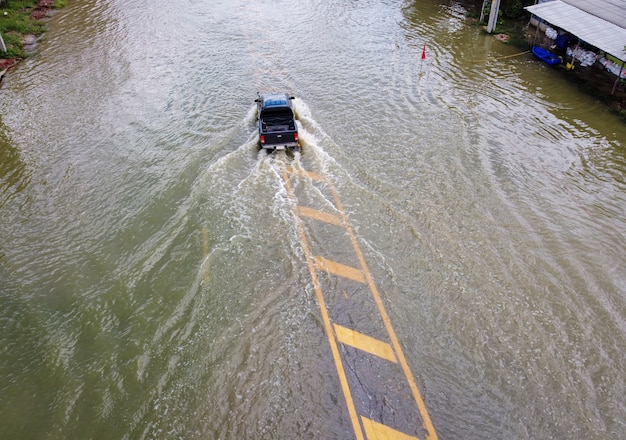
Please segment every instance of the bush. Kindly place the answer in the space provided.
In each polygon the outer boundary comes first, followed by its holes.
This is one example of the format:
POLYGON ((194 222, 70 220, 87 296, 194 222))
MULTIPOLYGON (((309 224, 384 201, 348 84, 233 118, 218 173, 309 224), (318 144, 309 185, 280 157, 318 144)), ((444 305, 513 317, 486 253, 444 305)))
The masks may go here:
POLYGON ((502 0, 500 10, 502 11, 503 17, 510 19, 517 19, 523 17, 526 12, 523 8, 532 5, 536 2, 533 0, 502 0))

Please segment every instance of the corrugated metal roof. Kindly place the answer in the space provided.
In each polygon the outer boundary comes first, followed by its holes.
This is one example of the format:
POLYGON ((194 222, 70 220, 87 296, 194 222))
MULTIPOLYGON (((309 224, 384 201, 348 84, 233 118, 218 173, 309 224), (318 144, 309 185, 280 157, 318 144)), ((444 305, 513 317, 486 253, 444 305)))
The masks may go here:
POLYGON ((575 7, 623 28, 626 28, 626 0, 595 0, 591 1, 587 0, 562 0, 562 1, 575 7))
MULTIPOLYGON (((599 49, 615 57, 621 61, 626 62, 626 29, 559 0, 547 2, 526 7, 529 12, 554 26, 564 30, 590 45, 599 49)), ((612 0, 614 4, 622 3, 618 0, 612 0)))

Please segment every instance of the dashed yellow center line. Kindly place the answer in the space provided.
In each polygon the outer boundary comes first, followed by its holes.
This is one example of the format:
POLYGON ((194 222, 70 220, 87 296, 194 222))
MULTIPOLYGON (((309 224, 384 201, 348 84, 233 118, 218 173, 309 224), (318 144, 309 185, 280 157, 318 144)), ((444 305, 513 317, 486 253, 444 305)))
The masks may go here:
POLYGON ((361 270, 318 256, 314 257, 318 268, 324 271, 365 284, 366 280, 361 270))
POLYGON ((334 324, 335 333, 339 342, 353 347, 392 362, 397 363, 397 360, 392 347, 389 344, 356 331, 337 324, 334 324))
POLYGON ((419 440, 418 437, 408 435, 399 431, 393 429, 385 425, 364 417, 361 418, 366 434, 368 440, 419 440))
POLYGON ((303 216, 327 223, 344 227, 347 232, 360 267, 353 267, 319 256, 313 255, 301 221, 296 223, 311 276, 316 296, 320 308, 325 329, 357 440, 361 440, 366 436, 367 440, 420 440, 416 437, 406 434, 393 428, 363 416, 358 416, 345 372, 338 344, 348 346, 400 365, 416 403, 422 420, 422 425, 426 433, 426 440, 437 440, 437 436, 416 383, 411 372, 371 274, 368 268, 354 232, 346 215, 338 195, 332 183, 319 174, 301 170, 291 170, 283 169, 283 176, 294 214, 299 218, 303 216), (370 291, 383 322, 391 344, 340 325, 332 323, 328 311, 318 276, 318 271, 322 271, 367 285, 370 291), (308 207, 299 207, 289 179, 289 172, 296 172, 307 176, 315 181, 325 183, 330 190, 339 215, 331 214, 308 207))
POLYGON ((393 347, 408 383, 414 397, 423 420, 423 426, 427 433, 427 440, 437 440, 437 435, 420 392, 414 379, 394 330, 372 276, 368 268, 352 227, 351 227, 340 200, 337 192, 331 182, 328 182, 335 204, 343 219, 343 223, 348 233, 359 262, 361 266, 371 292, 390 338, 393 347))
MULTIPOLYGON (((341 356, 338 344, 346 345, 401 365, 419 409, 427 440, 437 440, 437 436, 394 331, 358 244, 357 240, 333 186, 322 174, 307 171, 301 168, 297 170, 283 170, 283 176, 294 215, 299 219, 305 217, 330 224, 344 227, 347 231, 360 267, 351 267, 313 254, 302 221, 297 221, 297 228, 312 281, 314 291, 320 310, 325 332, 327 336, 350 418, 352 423, 356 440, 376 440, 420 440, 416 437, 408 435, 383 424, 358 414, 355 406, 341 356), (382 318, 391 344, 381 341, 351 329, 332 323, 327 307, 318 275, 318 271, 322 271, 364 284, 368 286, 382 318), (340 215, 333 214, 306 207, 298 207, 297 199, 290 182, 288 173, 297 172, 306 176, 313 181, 327 184, 333 195, 335 206, 340 215)), ((209 242, 208 229, 204 228, 202 232, 203 250, 206 257, 209 253, 209 242)), ((257 66, 254 72, 258 84, 262 84, 261 67, 257 66)), ((247 38, 249 45, 249 51, 252 56, 258 56, 258 52, 252 48, 251 38, 247 38)), ((208 264, 204 271, 205 282, 208 282, 208 264)), ((267 69, 268 73, 280 76, 281 72, 271 71, 267 69)), ((348 297, 344 289, 343 294, 348 297)))
POLYGON ((300 206, 299 211, 300 215, 320 221, 338 226, 342 225, 342 218, 334 214, 328 213, 311 208, 302 206, 300 206))
POLYGON ((305 174, 314 181, 319 181, 317 182, 325 181, 325 179, 321 174, 314 172, 308 171, 304 171, 305 174))
MULTIPOLYGON (((314 257, 311 252, 302 222, 297 222, 297 227, 298 231, 309 270, 323 321, 325 330, 335 364, 338 373, 339 379, 355 434, 357 440, 364 440, 363 434, 346 375, 341 358, 337 342, 333 335, 333 329, 317 273, 314 257)), ((293 211, 297 216, 297 202, 287 175, 285 170, 284 178, 292 206, 293 211)))

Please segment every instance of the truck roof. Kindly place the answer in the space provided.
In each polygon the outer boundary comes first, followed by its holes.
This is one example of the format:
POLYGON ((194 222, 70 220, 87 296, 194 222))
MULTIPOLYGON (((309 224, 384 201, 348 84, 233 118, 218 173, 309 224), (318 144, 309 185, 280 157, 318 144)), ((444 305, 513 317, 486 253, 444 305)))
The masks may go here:
POLYGON ((290 97, 285 93, 268 93, 264 94, 259 94, 259 98, 261 101, 261 108, 264 109, 283 107, 291 108, 290 97))

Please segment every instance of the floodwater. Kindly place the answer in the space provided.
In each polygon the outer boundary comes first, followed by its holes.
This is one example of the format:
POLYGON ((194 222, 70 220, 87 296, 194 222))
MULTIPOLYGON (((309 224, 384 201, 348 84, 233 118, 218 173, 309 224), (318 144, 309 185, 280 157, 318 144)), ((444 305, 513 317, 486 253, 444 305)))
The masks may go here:
MULTIPOLYGON (((290 167, 320 174, 335 188, 439 439, 626 439, 626 127, 599 103, 563 81, 561 74, 485 34, 467 19, 462 4, 444 1, 228 0, 89 0, 72 2, 56 15, 37 53, 4 78, 0 100, 0 438, 77 439, 349 439, 378 415, 373 410, 352 424, 308 263, 308 245, 336 262, 353 259, 342 233, 299 219, 289 187, 320 209, 335 210, 326 185, 295 176, 287 186, 283 175, 290 167), (257 153, 254 100, 257 91, 286 90, 295 95, 304 154, 293 157, 257 153)), ((377 319, 363 300, 325 305, 331 316, 344 316, 361 329, 377 319)), ((407 433, 407 425, 423 421, 400 401, 364 395, 403 423, 394 429, 424 439, 422 428, 407 433)), ((358 295, 326 276, 324 295, 358 295)), ((363 377, 363 391, 393 379, 379 371, 363 377)))

